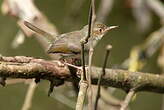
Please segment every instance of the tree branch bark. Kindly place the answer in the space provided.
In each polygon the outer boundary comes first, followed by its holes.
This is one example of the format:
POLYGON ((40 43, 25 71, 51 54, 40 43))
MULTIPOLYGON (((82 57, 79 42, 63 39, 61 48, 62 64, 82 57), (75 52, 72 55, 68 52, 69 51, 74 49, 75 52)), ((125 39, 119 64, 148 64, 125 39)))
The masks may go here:
MULTIPOLYGON (((58 80, 69 81, 79 81, 80 79, 80 74, 82 73, 82 69, 77 72, 77 79, 74 78, 70 72, 67 66, 58 61, 49 61, 42 59, 37 59, 30 57, 21 56, 17 56, 15 57, 0 57, 0 77, 11 78, 26 78, 24 79, 38 78, 46 80, 50 80, 53 78, 58 80)), ((137 72, 130 72, 126 70, 114 69, 106 69, 106 75, 103 77, 102 82, 102 86, 108 86, 119 88, 126 91, 127 92, 132 88, 137 88, 136 91, 144 91, 160 93, 164 93, 164 76, 156 74, 137 72)), ((100 67, 92 67, 92 84, 97 84, 99 74, 101 74, 102 70, 100 67)))

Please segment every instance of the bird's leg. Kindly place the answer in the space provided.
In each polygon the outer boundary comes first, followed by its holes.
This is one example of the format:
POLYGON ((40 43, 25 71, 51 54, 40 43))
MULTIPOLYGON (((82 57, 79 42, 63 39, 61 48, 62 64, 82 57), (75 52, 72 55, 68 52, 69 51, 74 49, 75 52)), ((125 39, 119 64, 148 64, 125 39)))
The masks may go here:
POLYGON ((78 66, 65 62, 63 63, 66 65, 72 67, 76 69, 77 69, 81 70, 82 68, 78 66))
POLYGON ((82 68, 80 66, 76 66, 76 63, 74 62, 75 60, 74 59, 71 59, 71 62, 69 62, 67 60, 64 62, 65 65, 67 65, 70 71, 70 73, 71 73, 72 77, 74 79, 73 82, 72 82, 73 88, 74 88, 75 94, 78 95, 78 92, 79 92, 79 83, 78 80, 79 79, 77 75, 77 71, 82 70, 82 68), (77 80, 75 80, 76 78, 77 80), (74 63, 74 64, 71 63, 74 63), (75 65, 74 64, 75 64, 75 65))

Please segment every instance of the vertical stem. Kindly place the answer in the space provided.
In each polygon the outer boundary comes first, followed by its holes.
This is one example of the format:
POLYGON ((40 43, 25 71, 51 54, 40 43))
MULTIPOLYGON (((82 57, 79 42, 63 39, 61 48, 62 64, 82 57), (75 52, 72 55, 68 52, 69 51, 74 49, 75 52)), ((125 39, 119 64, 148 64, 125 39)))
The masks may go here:
POLYGON ((76 110, 83 110, 85 97, 86 95, 87 87, 88 89, 88 83, 87 85, 86 81, 80 81, 80 89, 78 95, 76 106, 76 110))
POLYGON ((29 110, 32 104, 32 100, 35 90, 37 86, 35 82, 34 81, 33 79, 32 82, 30 82, 27 93, 25 98, 24 103, 21 110, 29 110))
POLYGON ((88 90, 88 109, 90 110, 94 110, 92 109, 93 105, 93 100, 92 102, 93 98, 93 94, 91 82, 91 78, 92 70, 91 71, 92 67, 91 69, 92 62, 93 50, 92 45, 89 51, 89 68, 87 76, 88 76, 89 87, 88 90))
POLYGON ((99 74, 98 85, 98 86, 96 98, 94 109, 97 110, 98 103, 99 97, 100 99, 101 85, 101 81, 103 77, 104 75, 105 77, 105 70, 107 62, 110 52, 110 51, 112 47, 113 46, 109 45, 106 47, 106 53, 103 66, 102 71, 103 72, 100 76, 99 74))
POLYGON ((89 27, 88 25, 88 35, 83 39, 81 39, 81 58, 82 62, 83 74, 81 76, 81 80, 79 86, 80 84, 80 90, 78 96, 76 108, 76 110, 82 110, 83 108, 84 101, 88 86, 87 75, 86 76, 85 63, 85 56, 84 52, 85 48, 85 44, 87 43, 89 38, 90 38, 92 29, 93 26, 91 26, 95 24, 94 23, 95 19, 92 19, 94 9, 92 8, 96 8, 94 6, 94 0, 91 0, 89 15, 88 21, 89 19, 88 23, 89 27))
POLYGON ((83 73, 82 80, 86 81, 87 80, 85 66, 85 59, 84 48, 84 44, 82 42, 81 47, 81 57, 82 63, 83 73))

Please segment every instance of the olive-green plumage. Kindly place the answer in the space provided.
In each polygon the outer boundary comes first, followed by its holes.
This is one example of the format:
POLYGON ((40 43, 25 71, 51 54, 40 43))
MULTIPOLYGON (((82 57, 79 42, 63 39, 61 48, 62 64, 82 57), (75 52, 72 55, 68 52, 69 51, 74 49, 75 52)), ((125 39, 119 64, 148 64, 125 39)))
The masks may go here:
MULTIPOLYGON (((81 52, 81 45, 80 40, 87 36, 88 34, 88 25, 86 25, 80 30, 67 33, 63 34, 57 36, 57 39, 53 40, 48 50, 48 53, 60 53, 64 58, 67 57, 79 57, 81 52)), ((101 23, 96 22, 93 27, 93 31, 90 38, 89 38, 88 42, 85 46, 85 51, 88 51, 91 45, 94 47, 99 40, 110 30, 117 27, 118 26, 114 26, 108 27, 105 25, 101 23)), ((38 28, 30 23, 25 21, 24 24, 32 30, 46 37, 52 36, 52 35, 38 28)))

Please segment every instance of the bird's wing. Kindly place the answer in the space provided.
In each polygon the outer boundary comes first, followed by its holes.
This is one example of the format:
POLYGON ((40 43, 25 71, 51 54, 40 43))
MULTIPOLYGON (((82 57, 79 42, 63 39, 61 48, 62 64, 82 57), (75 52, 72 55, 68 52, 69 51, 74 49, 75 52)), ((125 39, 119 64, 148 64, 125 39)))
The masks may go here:
POLYGON ((50 45, 50 47, 47 52, 50 53, 64 53, 69 54, 76 53, 74 54, 79 53, 81 52, 79 51, 81 51, 79 47, 73 44, 65 42, 59 42, 61 43, 57 42, 59 43, 54 43, 50 45))
POLYGON ((25 26, 26 26, 33 31, 41 35, 42 36, 46 37, 48 40, 52 40, 53 37, 54 39, 53 35, 50 34, 50 33, 43 31, 45 30, 40 29, 32 24, 26 21, 24 21, 25 26))
POLYGON ((70 54, 74 53, 72 54, 77 54, 81 52, 80 40, 76 34, 79 35, 78 33, 74 33, 72 36, 72 33, 66 33, 68 34, 64 34, 58 37, 59 39, 53 42, 53 43, 48 50, 48 53, 63 53, 70 54), (70 38, 65 38, 68 37, 70 38))

